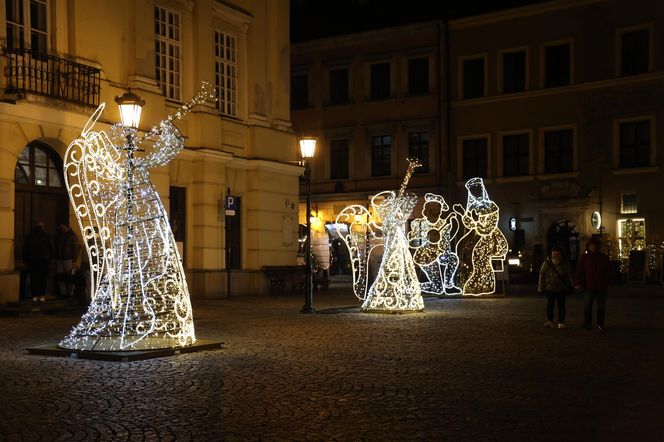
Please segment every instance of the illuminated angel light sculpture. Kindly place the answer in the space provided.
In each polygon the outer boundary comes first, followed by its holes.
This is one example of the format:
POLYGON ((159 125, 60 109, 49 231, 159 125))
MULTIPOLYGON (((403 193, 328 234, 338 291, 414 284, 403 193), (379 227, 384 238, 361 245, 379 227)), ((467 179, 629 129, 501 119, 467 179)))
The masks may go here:
POLYGON ((499 219, 499 208, 489 197, 483 182, 482 178, 472 178, 465 185, 468 192, 466 209, 456 203, 453 208, 460 216, 464 226, 468 231, 457 243, 457 254, 461 259, 462 266, 460 272, 463 294, 476 296, 491 294, 495 292, 496 281, 493 264, 494 259, 502 263, 508 251, 508 244, 503 234, 498 227, 499 219))
POLYGON ((422 217, 414 219, 411 223, 411 229, 408 236, 411 246, 414 250, 413 257, 414 262, 420 268, 428 280, 421 283, 421 291, 438 295, 446 294, 450 295, 460 293, 460 289, 457 284, 457 272, 459 264, 459 260, 454 247, 456 235, 459 230, 459 215, 453 211, 447 214, 449 207, 442 196, 436 194, 426 193, 422 211, 422 217))
POLYGON ((419 166, 418 162, 409 159, 409 166, 399 191, 384 191, 374 196, 370 202, 376 214, 375 218, 365 207, 358 205, 349 206, 342 210, 336 219, 336 223, 348 223, 348 234, 340 236, 350 251, 353 274, 353 284, 355 293, 363 302, 360 310, 367 312, 403 312, 424 310, 424 306, 419 283, 405 233, 405 225, 417 201, 416 195, 404 191, 415 168, 419 166), (369 262, 373 252, 382 244, 383 254, 376 278, 367 291, 369 262))
POLYGON ((137 138, 137 129, 120 125, 112 126, 110 134, 92 129, 105 108, 101 103, 84 128, 80 138, 73 141, 65 152, 64 166, 67 189, 85 242, 91 268, 91 304, 79 322, 59 344, 62 348, 82 350, 118 351, 181 347, 195 343, 193 316, 184 272, 165 209, 149 177, 149 168, 166 165, 183 147, 185 140, 171 121, 181 118, 196 105, 215 98, 214 87, 204 82, 202 90, 170 116, 141 138, 137 138), (141 157, 134 157, 135 150, 152 144, 150 152, 141 157))

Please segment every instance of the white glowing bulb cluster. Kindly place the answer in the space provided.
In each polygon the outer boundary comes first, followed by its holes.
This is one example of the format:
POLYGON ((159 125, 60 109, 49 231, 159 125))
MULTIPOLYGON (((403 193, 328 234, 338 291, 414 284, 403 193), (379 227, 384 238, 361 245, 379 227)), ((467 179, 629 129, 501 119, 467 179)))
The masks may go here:
MULTIPOLYGON (((372 198, 371 203, 375 216, 365 207, 358 205, 347 206, 337 217, 335 223, 348 225, 348 233, 340 235, 350 253, 355 295, 363 302, 362 311, 403 311, 423 309, 421 292, 439 295, 487 295, 495 292, 496 284, 495 272, 502 271, 502 264, 508 251, 507 241, 498 227, 500 209, 489 197, 481 177, 470 179, 465 186, 468 192, 466 208, 456 203, 452 212, 442 196, 430 193, 425 194, 422 216, 411 221, 409 234, 405 235, 404 226, 417 201, 416 195, 403 193, 414 166, 413 162, 398 193, 391 191, 381 192, 372 198), (379 246, 383 249, 382 261, 373 283, 369 286, 370 274, 369 267, 378 254, 379 246), (426 280, 418 282, 414 265, 419 266, 426 280), (409 248, 413 250, 412 259, 409 248)), ((345 231, 337 224, 337 232, 345 231)))
POLYGON ((337 216, 336 223, 348 223, 348 233, 341 236, 350 252, 355 295, 363 301, 361 310, 365 312, 403 312, 424 310, 424 306, 419 283, 405 232, 405 224, 417 202, 417 196, 405 193, 406 186, 415 168, 419 166, 418 162, 409 160, 409 167, 399 192, 389 191, 381 192, 372 198, 371 205, 374 210, 375 217, 363 206, 355 205, 347 207, 337 216), (381 245, 383 249, 382 259, 375 279, 367 291, 369 272, 369 265, 374 251, 381 245))
POLYGON ((466 232, 456 245, 456 253, 460 259, 461 267, 459 274, 459 284, 464 295, 478 296, 491 294, 495 292, 496 283, 495 272, 502 271, 502 264, 508 251, 508 242, 498 227, 499 221, 499 208, 489 197, 483 182, 482 178, 472 178, 465 184, 468 194, 466 208, 456 204, 453 209, 460 217, 466 232), (494 269, 494 260, 498 265, 498 269, 494 269))
POLYGON ((64 165, 66 186, 85 242, 91 269, 91 304, 81 320, 59 344, 63 348, 82 350, 110 351, 181 347, 195 343, 195 333, 189 294, 184 272, 165 209, 156 190, 150 180, 148 169, 168 163, 183 147, 185 141, 171 121, 181 118, 195 106, 214 97, 214 91, 207 82, 200 92, 142 138, 137 138, 135 129, 117 125, 111 128, 111 135, 92 129, 103 111, 104 104, 100 105, 86 125, 79 139, 72 141, 65 154, 64 165), (142 157, 133 157, 141 142, 152 145, 149 153, 142 157))
MULTIPOLYGON (((355 295, 361 300, 365 300, 367 295, 369 262, 372 262, 372 258, 377 251, 383 248, 382 228, 376 221, 366 207, 359 205, 352 205, 343 209, 336 218, 335 225, 347 224, 347 234, 339 234, 349 251, 353 280, 353 287, 355 295)), ((342 231, 337 228, 338 233, 342 231)))
POLYGON ((459 213, 453 212, 446 215, 449 207, 442 196, 430 193, 426 193, 422 211, 422 216, 411 221, 411 229, 408 236, 411 246, 414 250, 413 257, 414 262, 421 269, 427 280, 421 283, 421 290, 426 293, 438 295, 446 294, 451 295, 460 293, 457 273, 459 265, 459 259, 456 253, 456 236, 460 229, 459 213))

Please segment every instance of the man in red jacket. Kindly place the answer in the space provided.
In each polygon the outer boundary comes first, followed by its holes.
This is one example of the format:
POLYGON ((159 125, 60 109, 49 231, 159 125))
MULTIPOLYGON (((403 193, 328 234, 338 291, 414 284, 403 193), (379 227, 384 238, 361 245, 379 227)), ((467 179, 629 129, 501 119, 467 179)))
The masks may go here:
POLYGON ((581 288, 584 292, 584 322, 583 327, 588 330, 592 330, 592 312, 595 299, 597 302, 597 327, 598 331, 603 331, 605 326, 605 318, 606 296, 608 287, 609 275, 609 256, 599 251, 599 241, 595 238, 590 238, 586 248, 586 253, 582 255, 576 267, 575 282, 575 288, 581 288))

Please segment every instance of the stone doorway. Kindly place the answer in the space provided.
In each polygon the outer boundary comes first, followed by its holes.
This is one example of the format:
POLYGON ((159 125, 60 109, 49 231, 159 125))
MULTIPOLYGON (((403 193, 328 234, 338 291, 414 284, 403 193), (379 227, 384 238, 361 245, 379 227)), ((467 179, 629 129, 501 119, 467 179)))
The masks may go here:
POLYGON ((564 257, 571 263, 574 269, 580 253, 580 247, 579 234, 576 230, 576 226, 567 219, 560 219, 552 224, 547 231, 547 245, 546 256, 550 255, 551 248, 555 246, 561 250, 564 257))
POLYGON ((58 225, 62 223, 69 224, 68 198, 64 183, 61 159, 51 147, 44 143, 33 141, 26 146, 19 156, 15 168, 14 240, 14 265, 17 270, 24 270, 23 255, 23 242, 35 223, 41 220, 44 224, 44 229, 51 237, 54 242, 58 232, 58 225))

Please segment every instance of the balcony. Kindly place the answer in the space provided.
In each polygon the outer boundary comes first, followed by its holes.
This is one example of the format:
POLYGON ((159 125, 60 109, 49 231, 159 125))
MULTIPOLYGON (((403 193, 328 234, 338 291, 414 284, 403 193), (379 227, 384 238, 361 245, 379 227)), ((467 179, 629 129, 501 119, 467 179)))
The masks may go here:
POLYGON ((5 67, 6 86, 4 94, 15 94, 22 96, 33 94, 87 106, 98 106, 100 96, 100 69, 53 55, 41 53, 33 53, 30 49, 20 48, 3 48, 4 56, 7 60, 5 67))

